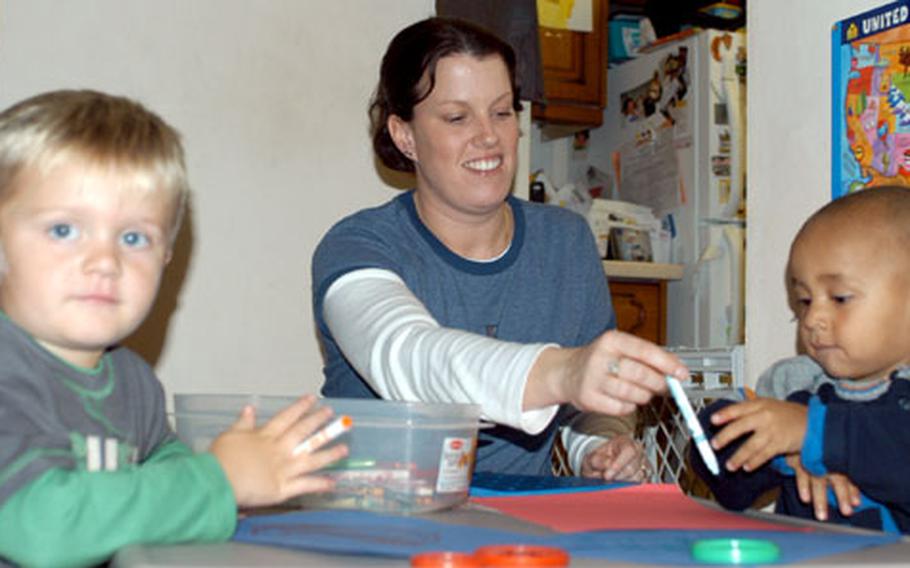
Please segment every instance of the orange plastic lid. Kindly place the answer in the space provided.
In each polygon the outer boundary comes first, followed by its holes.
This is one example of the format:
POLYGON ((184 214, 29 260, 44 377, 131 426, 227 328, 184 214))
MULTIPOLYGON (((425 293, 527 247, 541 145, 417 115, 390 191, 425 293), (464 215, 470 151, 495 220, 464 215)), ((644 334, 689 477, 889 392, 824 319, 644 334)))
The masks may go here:
POLYGON ((429 552, 416 554, 411 556, 410 563, 411 567, 418 568, 482 568, 481 564, 473 554, 459 552, 443 551, 429 552))
POLYGON ((474 554, 482 566, 487 567, 507 566, 512 567, 560 567, 569 566, 570 555, 561 548, 531 545, 496 545, 477 548, 474 554))

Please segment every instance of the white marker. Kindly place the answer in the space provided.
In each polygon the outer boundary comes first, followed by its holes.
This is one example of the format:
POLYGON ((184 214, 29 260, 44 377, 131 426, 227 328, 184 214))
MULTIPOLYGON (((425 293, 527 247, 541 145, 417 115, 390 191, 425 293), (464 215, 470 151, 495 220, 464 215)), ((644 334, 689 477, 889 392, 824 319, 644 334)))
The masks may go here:
POLYGON ((705 464, 711 473, 715 475, 719 475, 720 471, 718 462, 716 456, 707 439, 699 421, 696 416, 689 400, 683 389, 679 380, 672 376, 667 375, 666 380, 670 392, 677 405, 692 436, 692 438, 705 464))
POLYGON ((342 415, 337 418, 320 430, 310 436, 295 447, 293 451, 293 455, 298 455, 303 452, 310 452, 319 447, 333 440, 351 429, 353 425, 353 421, 351 417, 347 415, 342 415))

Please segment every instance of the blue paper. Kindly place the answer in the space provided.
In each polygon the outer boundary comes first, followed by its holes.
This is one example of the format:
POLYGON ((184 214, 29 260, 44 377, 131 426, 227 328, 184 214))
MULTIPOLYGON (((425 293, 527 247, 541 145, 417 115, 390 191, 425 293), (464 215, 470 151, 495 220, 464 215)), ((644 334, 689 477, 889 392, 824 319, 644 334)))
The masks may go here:
POLYGON ((718 538, 758 539, 771 541, 778 545, 781 553, 776 565, 802 562, 822 557, 895 542, 899 540, 899 536, 883 534, 866 535, 842 533, 819 533, 771 531, 648 530, 644 531, 602 531, 556 535, 546 543, 550 546, 558 546, 566 550, 573 556, 662 565, 705 565, 694 560, 691 555, 692 545, 696 540, 718 538))
POLYGON ((626 482, 608 482, 596 479, 572 476, 542 476, 507 474, 484 472, 475 472, 472 478, 470 494, 474 497, 491 497, 575 492, 611 489, 629 486, 633 484, 626 482))
POLYGON ((543 544, 548 537, 539 538, 517 533, 486 528, 442 523, 420 518, 378 514, 361 511, 338 511, 325 510, 250 517, 240 521, 233 539, 241 542, 334 553, 400 557, 409 557, 416 553, 442 550, 471 552, 479 546, 512 543, 543 544))
POLYGON ((407 558, 416 553, 443 550, 470 552, 480 546, 496 544, 532 544, 561 547, 573 556, 632 562, 673 565, 697 565, 691 557, 691 546, 696 540, 708 538, 753 538, 769 540, 777 544, 782 552, 778 564, 798 562, 873 546, 889 544, 899 540, 899 535, 765 531, 648 530, 636 531, 599 531, 541 536, 463 525, 447 524, 423 518, 383 515, 359 511, 332 511, 328 510, 250 517, 240 521, 234 540, 250 543, 322 552, 407 558))

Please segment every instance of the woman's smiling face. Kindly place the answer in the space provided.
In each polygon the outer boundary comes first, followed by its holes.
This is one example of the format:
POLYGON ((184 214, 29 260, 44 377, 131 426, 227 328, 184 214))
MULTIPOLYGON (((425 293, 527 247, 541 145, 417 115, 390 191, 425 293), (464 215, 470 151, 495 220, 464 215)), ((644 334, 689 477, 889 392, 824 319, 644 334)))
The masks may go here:
POLYGON ((478 58, 464 53, 440 58, 435 69, 435 84, 430 94, 415 107, 412 120, 406 123, 396 116, 390 117, 389 128, 397 146, 415 161, 418 191, 422 200, 433 201, 436 206, 465 214, 484 213, 501 205, 510 191, 515 172, 519 130, 516 112, 513 108, 513 93, 507 67, 499 56, 478 58))

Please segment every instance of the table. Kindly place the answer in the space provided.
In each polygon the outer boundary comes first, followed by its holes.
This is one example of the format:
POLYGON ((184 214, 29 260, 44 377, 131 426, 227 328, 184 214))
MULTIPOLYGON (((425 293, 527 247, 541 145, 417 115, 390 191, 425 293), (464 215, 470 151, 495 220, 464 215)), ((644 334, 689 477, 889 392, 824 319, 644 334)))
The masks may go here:
MULTIPOLYGON (((359 556, 336 555, 258 546, 232 542, 227 543, 162 546, 141 545, 128 547, 117 553, 110 566, 117 568, 159 568, 175 566, 193 567, 274 566, 324 567, 328 568, 387 567, 409 567, 409 560, 359 556)), ((899 542, 887 546, 859 550, 829 558, 821 558, 800 565, 808 566, 910 566, 910 537, 906 537, 899 542)), ((533 534, 546 534, 546 529, 469 504, 454 510, 429 515, 426 517, 438 521, 502 529, 533 534)), ((749 511, 750 516, 796 524, 824 527, 834 532, 863 532, 858 529, 826 525, 784 517, 758 511, 749 511)), ((626 566, 640 568, 649 565, 612 562, 602 560, 574 557, 571 564, 572 568, 586 568, 598 566, 626 566)))

